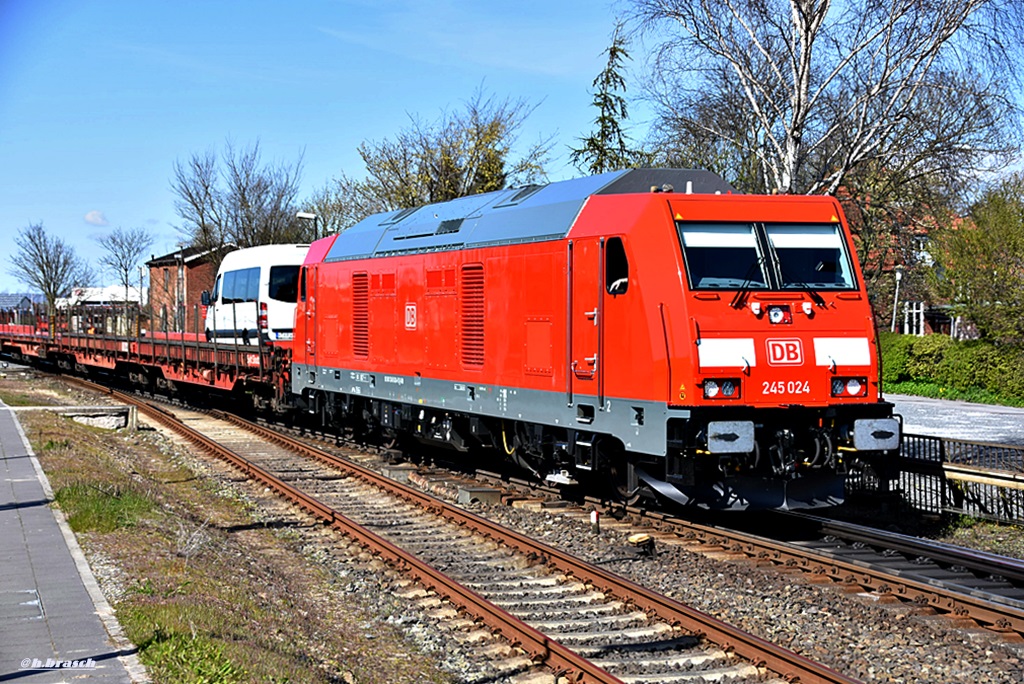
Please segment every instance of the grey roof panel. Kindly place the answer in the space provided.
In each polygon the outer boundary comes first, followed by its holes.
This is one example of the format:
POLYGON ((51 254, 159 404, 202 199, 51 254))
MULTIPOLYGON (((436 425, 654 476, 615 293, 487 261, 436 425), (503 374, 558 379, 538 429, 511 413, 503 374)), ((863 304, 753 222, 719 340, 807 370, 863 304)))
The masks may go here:
POLYGON ((612 172, 537 186, 510 189, 470 196, 414 209, 370 216, 340 234, 325 258, 327 262, 413 252, 465 249, 492 244, 529 242, 563 237, 568 233, 588 198, 596 194, 644 193, 670 183, 678 192, 723 192, 732 191, 732 187, 710 172, 668 169, 642 169, 612 172))
POLYGON ((737 190, 715 173, 706 170, 694 169, 634 169, 615 178, 595 194, 613 194, 646 193, 656 188, 664 192, 703 194, 738 194, 737 190))

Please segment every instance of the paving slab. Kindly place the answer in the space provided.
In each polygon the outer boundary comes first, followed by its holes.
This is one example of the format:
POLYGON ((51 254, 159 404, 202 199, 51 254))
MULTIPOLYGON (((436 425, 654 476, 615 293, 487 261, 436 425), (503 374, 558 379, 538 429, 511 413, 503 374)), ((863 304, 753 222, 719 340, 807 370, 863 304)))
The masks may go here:
POLYGON ((891 394, 886 394, 885 399, 894 403, 896 412, 903 416, 906 433, 936 436, 962 440, 1024 446, 1024 408, 1009 407, 891 394))
POLYGON ((112 683, 147 682, 148 678, 135 653, 135 649, 124 637, 62 513, 50 505, 54 495, 14 413, 0 401, 0 681, 39 684, 87 680, 112 683))

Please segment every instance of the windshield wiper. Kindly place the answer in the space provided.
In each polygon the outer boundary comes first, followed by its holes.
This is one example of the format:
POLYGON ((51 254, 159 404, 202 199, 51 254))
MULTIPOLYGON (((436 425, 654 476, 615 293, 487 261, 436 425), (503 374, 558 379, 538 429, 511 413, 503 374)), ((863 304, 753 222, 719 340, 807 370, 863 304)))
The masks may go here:
POLYGON ((749 268, 740 287, 734 296, 730 304, 734 308, 738 309, 743 307, 746 303, 753 281, 753 276, 756 270, 763 274, 763 267, 765 262, 765 258, 762 254, 749 268))
POLYGON ((780 260, 778 261, 779 271, 784 284, 790 284, 807 292, 815 304, 822 308, 826 308, 826 303, 823 297, 813 288, 810 285, 803 281, 789 277, 790 274, 784 269, 780 260))

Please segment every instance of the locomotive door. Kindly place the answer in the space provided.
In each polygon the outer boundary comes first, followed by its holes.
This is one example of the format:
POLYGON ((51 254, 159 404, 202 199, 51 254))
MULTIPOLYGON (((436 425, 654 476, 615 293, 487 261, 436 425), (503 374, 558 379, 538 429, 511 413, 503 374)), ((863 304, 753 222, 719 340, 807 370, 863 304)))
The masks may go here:
POLYGON ((312 378, 316 377, 317 363, 316 349, 317 287, 317 272, 314 266, 303 267, 300 296, 304 303, 297 322, 296 343, 303 345, 308 371, 307 377, 312 378))
MULTIPOLYGON (((603 359, 603 303, 602 272, 604 239, 587 238, 573 241, 569 245, 569 311, 570 333, 568 381, 569 405, 573 404, 581 395, 587 395, 584 403, 595 401, 591 398, 597 396, 597 409, 603 405, 603 380, 601 370, 603 359)), ((588 417, 587 410, 581 408, 581 417, 588 417)), ((592 420, 594 406, 590 405, 589 416, 592 420)))

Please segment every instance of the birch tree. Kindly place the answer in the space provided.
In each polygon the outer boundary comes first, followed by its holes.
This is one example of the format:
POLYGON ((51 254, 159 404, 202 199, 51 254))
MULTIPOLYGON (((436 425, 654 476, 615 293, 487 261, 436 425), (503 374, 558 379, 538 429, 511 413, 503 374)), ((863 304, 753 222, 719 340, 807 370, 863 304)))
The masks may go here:
POLYGON ((662 131, 678 131, 683 147, 696 141, 725 152, 722 166, 755 169, 752 190, 809 193, 836 193, 853 169, 868 162, 905 176, 938 175, 952 182, 1000 165, 1017 147, 1019 131, 1013 95, 1016 91, 1024 5, 1016 0, 668 0, 633 0, 636 20, 661 42, 654 61, 651 89, 661 111, 662 131), (745 124, 739 129, 730 122, 737 115, 745 124))

